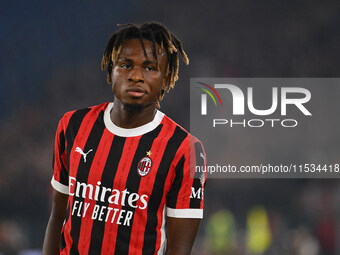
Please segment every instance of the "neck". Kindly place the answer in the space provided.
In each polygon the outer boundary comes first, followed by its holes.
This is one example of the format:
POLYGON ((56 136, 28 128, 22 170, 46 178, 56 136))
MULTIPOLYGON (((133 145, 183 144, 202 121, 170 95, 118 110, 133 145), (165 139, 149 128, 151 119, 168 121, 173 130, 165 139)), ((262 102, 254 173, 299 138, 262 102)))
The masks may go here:
POLYGON ((153 120, 156 112, 156 108, 155 104, 151 104, 146 106, 142 106, 138 107, 134 106, 125 106, 116 98, 112 109, 110 115, 112 122, 116 125, 122 128, 135 128, 147 124, 153 120))

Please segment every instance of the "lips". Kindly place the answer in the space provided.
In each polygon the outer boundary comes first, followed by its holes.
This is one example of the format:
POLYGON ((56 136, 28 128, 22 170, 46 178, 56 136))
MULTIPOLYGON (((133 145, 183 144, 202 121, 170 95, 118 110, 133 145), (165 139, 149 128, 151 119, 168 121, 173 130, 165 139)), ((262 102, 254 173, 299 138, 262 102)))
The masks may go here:
POLYGON ((145 95, 146 93, 147 92, 143 89, 138 87, 132 87, 130 88, 129 88, 126 90, 129 95, 133 97, 141 97, 145 95))

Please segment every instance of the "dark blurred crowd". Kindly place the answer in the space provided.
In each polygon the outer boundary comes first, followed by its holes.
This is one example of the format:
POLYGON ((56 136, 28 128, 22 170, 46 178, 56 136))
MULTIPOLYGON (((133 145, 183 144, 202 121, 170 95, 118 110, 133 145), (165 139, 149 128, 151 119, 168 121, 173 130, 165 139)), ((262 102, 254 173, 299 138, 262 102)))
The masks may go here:
MULTIPOLYGON (((40 6, 29 3, 20 5, 7 1, 2 9, 2 49, 0 79, 1 84, 0 139, 0 254, 39 254, 50 210, 52 190, 50 186, 54 134, 59 118, 67 111, 112 100, 111 88, 106 83, 106 74, 100 72, 100 60, 107 38, 116 28, 115 23, 140 22, 155 20, 163 22, 181 39, 190 59, 189 68, 181 63, 180 79, 170 97, 165 97, 161 110, 189 130, 189 77, 339 77, 340 4, 336 1, 291 2, 283 1, 203 1, 172 1, 166 4, 153 0, 143 1, 132 1, 127 4, 105 1, 101 4, 87 1, 81 4, 64 2, 63 6, 53 2, 45 3, 40 6)), ((285 180, 218 180, 210 179, 206 189, 206 211, 192 254, 201 255, 261 255, 331 255, 340 254, 339 239, 339 218, 340 180, 293 179, 285 180)), ((336 89, 334 99, 340 95, 340 90, 336 89)), ((331 132, 322 135, 332 136, 331 132)))

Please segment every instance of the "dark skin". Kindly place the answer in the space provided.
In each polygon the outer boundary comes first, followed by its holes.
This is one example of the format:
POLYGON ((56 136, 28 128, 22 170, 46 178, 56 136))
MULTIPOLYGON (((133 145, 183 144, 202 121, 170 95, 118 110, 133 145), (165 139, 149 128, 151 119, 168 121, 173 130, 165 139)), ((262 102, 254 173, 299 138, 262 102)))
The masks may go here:
MULTIPOLYGON (((124 128, 133 128, 138 127, 152 121, 156 112, 156 104, 162 89, 164 89, 168 81, 167 64, 167 57, 165 53, 160 51, 158 45, 156 48, 158 64, 154 58, 152 52, 152 42, 143 39, 147 57, 145 57, 141 43, 138 39, 129 39, 124 42, 122 49, 118 58, 114 64, 112 72, 112 87, 114 95, 114 106, 111 112, 111 120, 118 126, 124 128), (127 105, 138 105, 138 110, 134 111, 128 110, 127 105)), ((191 253, 192 246, 196 236, 200 221, 199 219, 192 219, 167 217, 167 246, 166 255, 187 255, 191 253)), ((48 225, 46 231, 43 249, 43 255, 49 255, 59 254, 59 244, 62 225, 65 218, 68 196, 55 190, 54 195, 52 210, 48 225)))
POLYGON ((59 245, 62 226, 64 220, 66 216, 66 210, 68 198, 68 195, 66 195, 57 191, 54 191, 53 202, 51 214, 49 220, 46 231, 45 236, 42 253, 45 255, 55 255, 59 254, 59 245))

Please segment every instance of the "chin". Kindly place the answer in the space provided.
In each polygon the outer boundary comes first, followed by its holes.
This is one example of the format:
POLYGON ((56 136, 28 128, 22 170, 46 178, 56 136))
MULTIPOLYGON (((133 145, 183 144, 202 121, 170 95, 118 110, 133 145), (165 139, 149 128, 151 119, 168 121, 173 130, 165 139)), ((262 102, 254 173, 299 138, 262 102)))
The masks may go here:
POLYGON ((124 105, 123 103, 124 110, 130 113, 136 113, 140 112, 144 109, 144 105, 142 104, 135 104, 125 103, 124 105))

